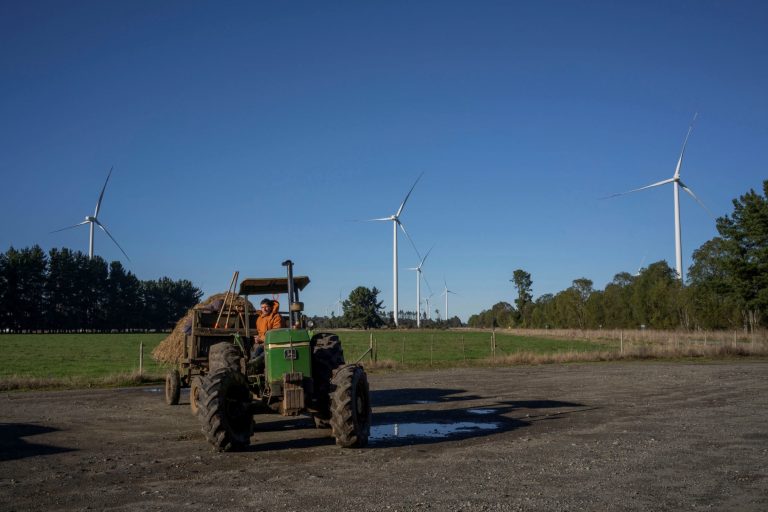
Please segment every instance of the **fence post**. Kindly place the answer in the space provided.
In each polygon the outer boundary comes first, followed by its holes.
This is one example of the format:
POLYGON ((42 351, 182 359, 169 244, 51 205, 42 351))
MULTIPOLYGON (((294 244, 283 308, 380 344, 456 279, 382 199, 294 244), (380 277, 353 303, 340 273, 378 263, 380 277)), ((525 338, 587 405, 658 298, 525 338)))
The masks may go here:
POLYGON ((371 362, 375 361, 375 356, 373 346, 373 334, 371 331, 369 341, 369 346, 370 360, 371 362))
POLYGON ((143 367, 144 347, 144 343, 140 341, 139 360, 139 376, 143 375, 143 367))
POLYGON ((433 349, 434 337, 433 333, 430 337, 430 366, 433 366, 433 349))

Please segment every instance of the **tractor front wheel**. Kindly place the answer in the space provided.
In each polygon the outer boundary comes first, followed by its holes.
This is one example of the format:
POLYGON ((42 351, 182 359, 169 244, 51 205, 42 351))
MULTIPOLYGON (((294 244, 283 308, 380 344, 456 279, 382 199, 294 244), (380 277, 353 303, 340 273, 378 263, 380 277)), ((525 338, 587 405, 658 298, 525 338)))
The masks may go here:
POLYGON ((331 428, 337 444, 345 448, 366 446, 369 438, 372 414, 369 393, 369 387, 366 373, 360 365, 347 365, 338 369, 332 380, 331 407, 331 428))
POLYGON ((176 405, 179 403, 181 384, 181 379, 178 370, 175 369, 169 370, 166 374, 165 385, 165 402, 169 405, 176 405))
POLYGON ((239 372, 226 368, 221 368, 201 379, 201 389, 198 416, 202 425, 202 431, 208 441, 219 451, 232 451, 242 449, 249 445, 253 429, 253 416, 251 406, 251 393, 246 377, 239 372))

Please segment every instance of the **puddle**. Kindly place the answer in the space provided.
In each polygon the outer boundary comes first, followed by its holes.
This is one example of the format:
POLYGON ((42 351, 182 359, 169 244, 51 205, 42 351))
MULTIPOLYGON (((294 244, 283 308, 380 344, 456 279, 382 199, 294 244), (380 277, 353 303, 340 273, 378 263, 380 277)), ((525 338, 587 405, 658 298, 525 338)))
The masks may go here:
POLYGON ((468 409, 467 412, 471 414, 480 415, 482 415, 493 414, 497 412, 495 409, 485 408, 479 408, 475 409, 468 409))
POLYGON ((142 391, 149 393, 159 393, 163 392, 163 389, 161 388, 143 388, 142 391))
POLYGON ((427 404, 433 404, 437 403, 437 401, 431 400, 415 400, 411 402, 414 404, 424 405, 427 404))
POLYGON ((455 423, 411 423, 376 425, 372 426, 369 439, 373 441, 382 440, 404 438, 425 438, 432 439, 449 437, 453 435, 470 433, 476 431, 486 431, 498 429, 500 425, 496 423, 459 422, 455 423))

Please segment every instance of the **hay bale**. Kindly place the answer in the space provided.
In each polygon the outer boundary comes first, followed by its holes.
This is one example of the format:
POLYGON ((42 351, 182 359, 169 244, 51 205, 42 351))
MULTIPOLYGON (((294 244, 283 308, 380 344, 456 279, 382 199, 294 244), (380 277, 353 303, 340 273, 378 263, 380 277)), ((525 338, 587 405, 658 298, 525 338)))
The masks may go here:
MULTIPOLYGON (((193 314, 194 310, 207 309, 213 309, 219 312, 220 306, 226 297, 227 293, 219 293, 211 296, 188 311, 176 324, 172 332, 163 340, 158 345, 152 352, 152 358, 159 362, 172 365, 179 364, 184 359, 184 351, 185 335, 191 327, 193 314)), ((235 296, 233 300, 233 306, 245 307, 246 299, 240 296, 235 296)), ((248 307, 250 311, 254 311, 253 304, 248 300, 248 307)), ((226 307, 223 315, 226 315, 226 307)))

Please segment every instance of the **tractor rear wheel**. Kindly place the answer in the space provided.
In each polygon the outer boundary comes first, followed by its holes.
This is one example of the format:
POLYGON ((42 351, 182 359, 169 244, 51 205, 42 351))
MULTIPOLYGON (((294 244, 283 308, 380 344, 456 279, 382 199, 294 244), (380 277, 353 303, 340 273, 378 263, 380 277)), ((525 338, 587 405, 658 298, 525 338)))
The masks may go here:
POLYGON ((369 393, 369 387, 366 373, 360 365, 346 365, 337 370, 332 380, 331 407, 331 425, 336 444, 346 448, 366 446, 369 439, 372 414, 369 393))
POLYGON ((240 357, 239 351, 233 343, 229 342, 222 342, 211 346, 209 350, 209 372, 212 373, 221 368, 228 368, 237 371, 240 369, 239 361, 240 357))
POLYGON ((335 334, 325 333, 319 333, 313 337, 311 344, 313 352, 312 361, 312 371, 314 391, 317 412, 313 414, 317 428, 328 428, 331 414, 330 407, 331 380, 336 369, 344 365, 344 357, 340 340, 335 334))
POLYGON ((190 408, 193 415, 197 415, 200 408, 200 403, 205 400, 203 399, 202 386, 202 381, 200 376, 195 376, 191 378, 189 398, 190 396, 190 408))
POLYGON ((175 369, 169 370, 166 374, 165 385, 165 402, 169 405, 177 405, 179 402, 181 383, 181 379, 178 370, 175 369))
POLYGON ((228 368, 222 368, 205 376, 201 381, 202 401, 197 403, 199 407, 198 416, 202 425, 202 431, 208 441, 219 451, 232 451, 245 448, 250 444, 250 440, 253 430, 253 415, 251 407, 251 393, 247 379, 243 374, 228 368))

